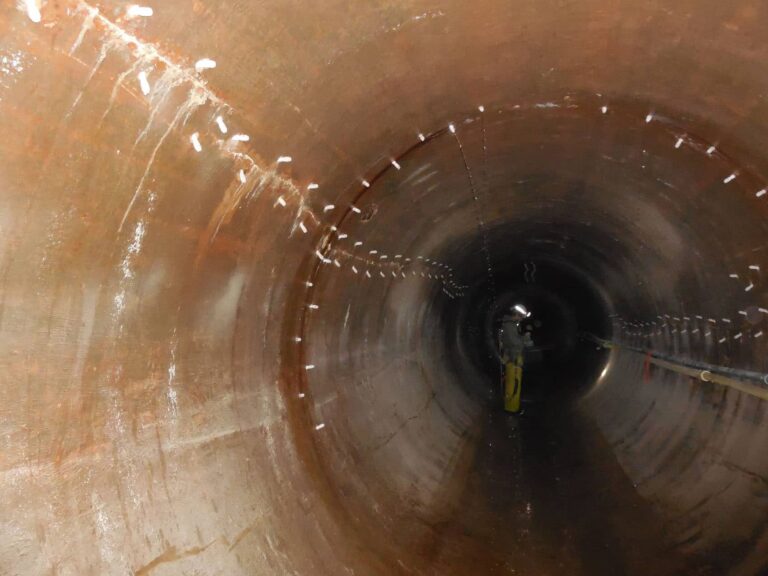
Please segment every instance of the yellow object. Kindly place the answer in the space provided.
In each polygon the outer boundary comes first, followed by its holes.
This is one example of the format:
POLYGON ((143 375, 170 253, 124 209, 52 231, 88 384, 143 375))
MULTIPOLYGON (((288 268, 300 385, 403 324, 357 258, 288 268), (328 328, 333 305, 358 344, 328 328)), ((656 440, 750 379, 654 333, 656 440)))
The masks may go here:
POLYGON ((523 359, 522 355, 518 355, 513 362, 507 362, 505 368, 505 384, 504 407, 506 411, 515 413, 520 411, 520 401, 522 381, 522 377, 523 359))

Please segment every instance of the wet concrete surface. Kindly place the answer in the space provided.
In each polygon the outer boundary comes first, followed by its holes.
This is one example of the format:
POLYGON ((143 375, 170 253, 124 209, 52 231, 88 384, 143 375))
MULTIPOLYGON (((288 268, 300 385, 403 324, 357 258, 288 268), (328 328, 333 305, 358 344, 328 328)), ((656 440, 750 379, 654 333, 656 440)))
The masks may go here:
POLYGON ((440 527, 441 541, 431 560, 435 574, 470 574, 473 566, 481 574, 557 575, 564 574, 592 576, 639 575, 716 574, 677 552, 665 533, 664 522, 638 493, 618 463, 609 445, 588 417, 573 407, 529 405, 520 416, 488 408, 471 473, 460 499, 456 516, 440 527))

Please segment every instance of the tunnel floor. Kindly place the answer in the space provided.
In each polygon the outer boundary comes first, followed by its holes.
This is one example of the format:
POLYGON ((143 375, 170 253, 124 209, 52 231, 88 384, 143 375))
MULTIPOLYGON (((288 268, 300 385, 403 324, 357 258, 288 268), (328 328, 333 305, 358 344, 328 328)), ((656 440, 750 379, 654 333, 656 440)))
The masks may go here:
POLYGON ((472 468, 453 518, 436 527, 435 545, 425 552, 424 561, 438 574, 569 574, 573 575, 710 574, 710 570, 681 555, 665 538, 663 522, 638 494, 600 433, 577 409, 537 403, 526 408, 523 415, 512 415, 493 409, 487 410, 472 468))

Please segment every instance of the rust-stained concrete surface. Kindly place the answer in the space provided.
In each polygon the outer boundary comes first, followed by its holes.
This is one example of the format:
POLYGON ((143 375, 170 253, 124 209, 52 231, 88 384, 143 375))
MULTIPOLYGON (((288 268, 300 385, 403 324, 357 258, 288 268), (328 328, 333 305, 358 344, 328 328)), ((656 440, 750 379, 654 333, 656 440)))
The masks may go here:
POLYGON ((762 400, 645 365, 641 354, 578 352, 590 370, 560 368, 554 389, 570 403, 535 402, 522 418, 505 418, 490 399, 495 382, 483 331, 491 300, 521 295, 560 302, 581 329, 645 348, 732 368, 766 372, 768 297, 765 291, 768 161, 768 5, 759 1, 481 0, 475 2, 146 0, 138 9, 123 1, 7 0, 0 10, 0 575, 172 575, 764 574, 768 569, 768 432, 762 400))

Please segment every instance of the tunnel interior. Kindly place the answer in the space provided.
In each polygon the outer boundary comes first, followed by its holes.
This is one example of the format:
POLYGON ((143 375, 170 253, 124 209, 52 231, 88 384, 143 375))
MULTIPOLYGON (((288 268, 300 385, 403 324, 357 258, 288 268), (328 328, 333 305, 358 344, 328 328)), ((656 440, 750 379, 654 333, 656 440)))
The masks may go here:
POLYGON ((38 575, 305 575, 642 574, 757 575, 768 571, 768 429, 763 421, 768 395, 766 257, 768 166, 766 5, 750 0, 633 3, 625 0, 303 2, 21 0, 0 6, 0 393, 0 574, 38 575), (533 342, 523 368, 523 414, 504 412, 498 334, 501 321, 515 304, 526 307, 533 342))
POLYGON ((499 403, 500 369, 502 349, 499 336, 504 320, 519 305, 531 313, 521 324, 520 330, 530 331, 533 347, 525 352, 526 384, 522 394, 523 402, 572 401, 588 390, 595 382, 607 363, 608 353, 595 343, 595 339, 610 340, 611 324, 609 309, 598 292, 572 263, 551 261, 545 253, 530 252, 525 245, 518 245, 508 240, 519 253, 510 254, 493 267, 492 281, 485 278, 470 290, 459 306, 450 310, 454 316, 448 320, 447 335, 458 329, 458 334, 447 338, 446 347, 455 341, 457 349, 451 353, 463 361, 474 365, 491 391, 490 401, 499 403))

